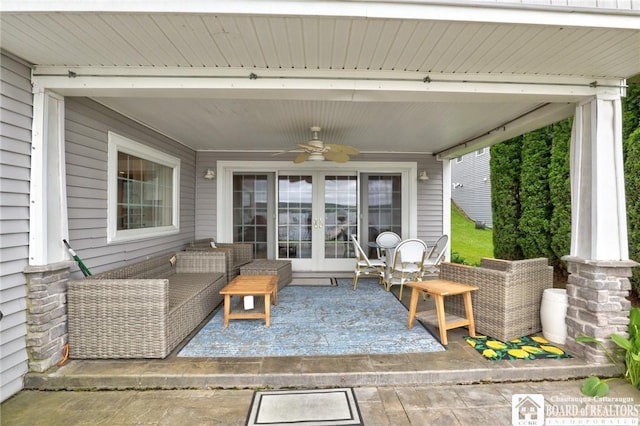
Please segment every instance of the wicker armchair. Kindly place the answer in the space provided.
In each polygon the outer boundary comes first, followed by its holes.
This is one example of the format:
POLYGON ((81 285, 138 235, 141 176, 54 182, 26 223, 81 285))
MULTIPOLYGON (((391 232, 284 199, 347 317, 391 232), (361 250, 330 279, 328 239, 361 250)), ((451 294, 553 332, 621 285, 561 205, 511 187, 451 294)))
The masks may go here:
MULTIPOLYGON (((476 330, 479 333, 504 341, 532 334, 541 331, 540 309, 543 291, 553 286, 553 269, 545 258, 511 261, 496 259, 482 258, 480 268, 443 262, 439 273, 441 279, 470 284, 477 286, 479 290, 472 292, 472 299, 476 330)), ((461 296, 453 296, 446 299, 445 308, 446 313, 464 317, 464 306, 461 296)))
POLYGON ((253 245, 249 243, 215 243, 216 247, 212 249, 211 244, 214 239, 209 238, 205 239, 201 239, 190 242, 185 251, 211 251, 224 252, 226 256, 227 283, 229 282, 234 278, 240 274, 240 268, 245 265, 253 261, 253 245))

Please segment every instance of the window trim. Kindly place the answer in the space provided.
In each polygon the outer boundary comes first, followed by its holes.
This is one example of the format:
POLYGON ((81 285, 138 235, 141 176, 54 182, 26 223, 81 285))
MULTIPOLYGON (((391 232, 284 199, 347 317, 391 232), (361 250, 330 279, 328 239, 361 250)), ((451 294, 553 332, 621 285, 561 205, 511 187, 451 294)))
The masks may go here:
POLYGON ((110 131, 108 135, 107 198, 108 205, 107 224, 107 240, 108 244, 155 238, 179 233, 180 229, 179 205, 180 195, 180 159, 110 131), (118 152, 122 152, 155 162, 173 169, 173 182, 172 225, 126 230, 117 230, 117 189, 118 167, 118 152))

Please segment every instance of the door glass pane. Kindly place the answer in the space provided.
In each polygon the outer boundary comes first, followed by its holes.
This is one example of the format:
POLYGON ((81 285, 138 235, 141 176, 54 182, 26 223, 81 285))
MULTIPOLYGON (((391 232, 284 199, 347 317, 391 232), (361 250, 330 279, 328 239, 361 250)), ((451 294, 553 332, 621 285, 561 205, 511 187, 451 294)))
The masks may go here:
POLYGON ((324 257, 327 259, 348 258, 353 256, 351 248, 350 235, 356 233, 357 227, 357 176, 330 176, 325 176, 324 201, 325 210, 324 213, 324 227, 325 231, 324 236, 324 257))
POLYGON ((234 174, 233 181, 233 220, 234 242, 247 242, 253 244, 253 250, 254 258, 267 258, 268 216, 267 212, 268 192, 268 176, 264 174, 262 175, 246 174, 234 174))
POLYGON ((278 258, 302 258, 311 259, 312 217, 312 176, 279 176, 278 181, 278 258))
POLYGON ((379 233, 386 231, 391 231, 401 235, 402 227, 402 221, 401 175, 367 175, 368 182, 367 185, 368 192, 367 207, 367 214, 369 226, 368 241, 373 244, 379 233))

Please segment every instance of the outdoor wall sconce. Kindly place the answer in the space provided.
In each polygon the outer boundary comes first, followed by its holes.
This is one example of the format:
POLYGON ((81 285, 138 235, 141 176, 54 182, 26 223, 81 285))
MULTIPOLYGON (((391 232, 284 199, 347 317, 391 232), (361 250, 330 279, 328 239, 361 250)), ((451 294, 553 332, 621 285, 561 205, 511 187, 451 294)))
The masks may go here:
POLYGON ((429 179, 429 177, 426 171, 427 170, 423 170, 419 173, 418 178, 418 180, 422 182, 428 181, 429 179))
POLYGON ((213 169, 208 168, 204 176, 204 178, 208 180, 212 180, 215 179, 216 176, 215 171, 211 170, 213 169))

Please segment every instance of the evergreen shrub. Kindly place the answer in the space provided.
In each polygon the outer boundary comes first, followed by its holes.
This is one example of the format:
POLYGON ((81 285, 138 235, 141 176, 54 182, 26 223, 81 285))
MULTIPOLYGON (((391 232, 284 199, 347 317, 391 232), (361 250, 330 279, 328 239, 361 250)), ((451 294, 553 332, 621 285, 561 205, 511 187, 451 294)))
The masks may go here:
POLYGON ((554 265, 555 257, 551 249, 550 223, 552 210, 549 185, 549 171, 551 154, 552 126, 548 126, 523 135, 522 156, 520 180, 520 196, 521 212, 519 224, 519 243, 525 258, 531 258, 544 257, 550 259, 554 265))
POLYGON ((518 241, 518 224, 520 217, 520 172, 522 135, 495 145, 491 147, 490 168, 491 190, 491 198, 493 217, 493 233, 494 257, 509 260, 516 260, 523 259, 523 253, 518 241))

